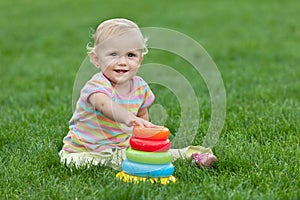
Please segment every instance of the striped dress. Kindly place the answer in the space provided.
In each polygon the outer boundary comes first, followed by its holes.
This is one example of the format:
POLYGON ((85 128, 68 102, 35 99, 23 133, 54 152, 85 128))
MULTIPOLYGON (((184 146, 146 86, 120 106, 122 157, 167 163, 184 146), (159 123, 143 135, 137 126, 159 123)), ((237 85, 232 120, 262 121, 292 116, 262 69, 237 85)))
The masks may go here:
POLYGON ((88 99, 91 94, 96 93, 103 93, 135 115, 137 115, 139 109, 145 109, 153 103, 154 99, 154 95, 147 83, 142 78, 137 76, 133 77, 131 91, 126 95, 117 93, 117 92, 112 86, 109 80, 101 73, 96 73, 85 85, 81 91, 79 99, 77 103, 75 111, 69 123, 69 131, 67 135, 63 140, 64 143, 63 150, 71 153, 86 152, 99 152, 109 148, 117 147, 124 148, 128 146, 128 140, 132 133, 132 127, 127 127, 126 125, 113 121, 106 117, 89 103, 88 99))

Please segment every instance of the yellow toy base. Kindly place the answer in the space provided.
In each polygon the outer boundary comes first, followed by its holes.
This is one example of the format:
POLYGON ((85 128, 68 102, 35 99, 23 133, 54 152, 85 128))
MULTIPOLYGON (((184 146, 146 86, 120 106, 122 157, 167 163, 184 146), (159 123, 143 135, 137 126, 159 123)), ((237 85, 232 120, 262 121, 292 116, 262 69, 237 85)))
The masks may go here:
POLYGON ((173 176, 158 178, 153 178, 143 177, 135 176, 127 174, 123 171, 120 172, 116 174, 116 176, 118 179, 122 181, 127 183, 129 182, 138 183, 142 181, 142 182, 146 182, 144 181, 149 180, 151 184, 152 183, 160 183, 164 185, 171 183, 175 183, 176 182, 176 178, 173 176))

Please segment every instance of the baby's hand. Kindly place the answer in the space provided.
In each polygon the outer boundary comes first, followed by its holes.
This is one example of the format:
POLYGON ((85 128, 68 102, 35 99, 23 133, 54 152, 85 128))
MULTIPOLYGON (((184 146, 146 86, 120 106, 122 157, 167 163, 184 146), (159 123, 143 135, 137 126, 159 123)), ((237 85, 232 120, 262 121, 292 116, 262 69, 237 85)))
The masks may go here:
POLYGON ((138 117, 135 116, 128 125, 131 126, 140 126, 148 128, 153 128, 158 126, 156 125, 155 125, 148 121, 142 118, 138 117))

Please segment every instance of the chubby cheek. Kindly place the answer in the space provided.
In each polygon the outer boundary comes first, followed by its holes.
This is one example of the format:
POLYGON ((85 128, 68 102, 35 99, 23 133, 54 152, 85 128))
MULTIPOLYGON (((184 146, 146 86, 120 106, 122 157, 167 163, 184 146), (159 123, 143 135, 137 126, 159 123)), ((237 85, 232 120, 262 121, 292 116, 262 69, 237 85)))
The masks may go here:
POLYGON ((130 66, 130 74, 136 74, 140 66, 141 65, 134 65, 130 66))
POLYGON ((133 68, 139 68, 141 63, 140 62, 139 60, 131 60, 127 63, 133 68))
POLYGON ((109 68, 113 68, 116 64, 116 62, 111 60, 107 61, 103 61, 100 63, 100 67, 102 71, 104 71, 109 68))
POLYGON ((138 69, 139 69, 140 65, 138 65, 136 66, 131 70, 135 73, 137 73, 138 69))

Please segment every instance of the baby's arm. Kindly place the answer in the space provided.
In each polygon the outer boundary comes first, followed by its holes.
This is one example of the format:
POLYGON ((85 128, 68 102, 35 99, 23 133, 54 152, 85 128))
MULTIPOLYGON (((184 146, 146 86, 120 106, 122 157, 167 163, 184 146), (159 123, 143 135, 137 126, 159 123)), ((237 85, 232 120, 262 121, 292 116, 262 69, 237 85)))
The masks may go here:
MULTIPOLYGON (((89 97, 89 101, 93 106, 107 117, 112 120, 116 121, 117 122, 126 124, 127 126, 131 126, 135 125, 140 126, 151 127, 154 125, 148 121, 147 120, 144 115, 139 117, 136 116, 132 113, 131 113, 117 103, 112 101, 108 96, 102 93, 94 93, 89 97)), ((148 117, 148 113, 147 111, 147 115, 148 117)))
POLYGON ((137 116, 148 121, 149 121, 149 117, 147 108, 143 108, 145 109, 140 109, 137 114, 137 116))

